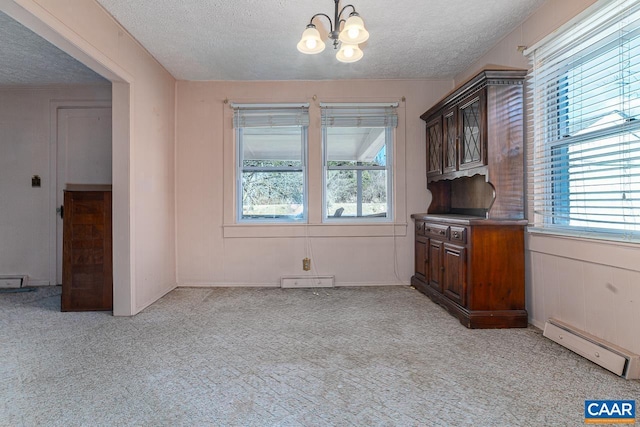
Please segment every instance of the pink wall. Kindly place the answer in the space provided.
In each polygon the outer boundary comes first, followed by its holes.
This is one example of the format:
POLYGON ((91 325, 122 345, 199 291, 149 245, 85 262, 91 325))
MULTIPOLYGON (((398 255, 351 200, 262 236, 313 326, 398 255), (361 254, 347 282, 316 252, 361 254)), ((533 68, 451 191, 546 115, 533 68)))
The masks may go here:
POLYGON ((411 213, 424 212, 428 204, 426 188, 424 123, 418 116, 452 88, 452 81, 363 81, 224 82, 178 82, 177 100, 178 284, 183 285, 279 286, 281 276, 303 275, 301 260, 308 255, 312 260, 312 274, 335 275, 337 285, 357 285, 407 283, 413 271, 413 223, 409 217, 411 213), (234 226, 234 142, 231 107, 224 101, 246 103, 310 102, 311 121, 309 133, 309 226, 234 226), (322 176, 320 139, 319 102, 378 102, 399 101, 399 121, 395 141, 395 225, 363 226, 341 226, 321 224, 322 176), (308 250, 306 235, 310 236, 311 254, 308 250))
POLYGON ((0 126, 2 133, 0 140, 0 233, 0 275, 28 274, 30 285, 55 285, 55 240, 51 242, 51 232, 55 233, 55 189, 55 168, 50 167, 57 159, 51 148, 52 133, 56 128, 55 119, 52 119, 52 110, 56 104, 75 105, 85 105, 94 101, 104 101, 108 106, 111 101, 111 86, 107 85, 77 86, 73 85, 38 87, 0 87, 0 126), (38 174, 41 178, 41 187, 32 188, 30 177, 38 174))
POLYGON ((175 258, 175 79, 95 1, 65 0, 11 0, 0 4, 1 10, 97 72, 113 81, 113 111, 114 281, 114 315, 134 315, 176 286, 175 258))
POLYGON ((518 46, 532 46, 591 5, 597 0, 548 0, 514 30, 506 36, 484 55, 455 77, 455 84, 459 85, 483 69, 495 67, 508 67, 524 69, 528 69, 528 59, 518 50, 518 46))
MULTIPOLYGON (((527 305, 531 322, 541 328, 549 317, 556 318, 636 353, 640 353, 640 334, 636 331, 640 321, 640 265, 637 261, 640 257, 639 245, 592 241, 577 238, 553 237, 532 233, 527 236, 527 305)), ((518 51, 518 46, 531 46, 592 5, 596 0, 549 0, 511 33, 504 38, 493 48, 456 77, 456 84, 460 84, 483 68, 491 68, 495 65, 528 69, 527 59, 518 51)), ((533 214, 530 210, 527 217, 532 218, 533 214)))

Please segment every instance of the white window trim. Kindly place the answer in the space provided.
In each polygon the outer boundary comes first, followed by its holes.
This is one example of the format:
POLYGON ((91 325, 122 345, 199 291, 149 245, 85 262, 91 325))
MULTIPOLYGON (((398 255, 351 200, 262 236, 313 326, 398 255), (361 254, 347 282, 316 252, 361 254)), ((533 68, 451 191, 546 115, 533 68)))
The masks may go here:
POLYGON ((361 223, 345 223, 298 224, 288 223, 268 224, 264 223, 248 224, 244 223, 240 224, 228 224, 223 226, 223 234, 225 238, 254 238, 258 237, 267 238, 275 238, 296 237, 300 238, 313 237, 403 237, 407 236, 408 223, 393 223, 389 222, 381 223, 361 223))
MULTIPOLYGON (((600 0, 575 17, 560 28, 523 52, 527 56, 535 60, 535 56, 553 56, 557 50, 564 49, 565 44, 573 44, 590 38, 589 32, 585 37, 584 26, 592 25, 586 22, 606 22, 617 18, 620 10, 630 7, 633 2, 627 1, 616 3, 604 0, 600 0)), ((582 226, 548 226, 548 220, 535 211, 534 194, 538 191, 550 192, 550 189, 536 182, 537 177, 533 176, 529 189, 529 201, 532 216, 534 223, 527 228, 528 232, 542 236, 547 236, 572 239, 587 240, 606 243, 608 241, 619 243, 626 242, 636 246, 639 240, 638 231, 617 230, 610 228, 602 228, 582 226)), ((528 150, 535 165, 537 155, 546 155, 546 151, 552 149, 548 141, 540 141, 533 131, 528 150)), ((543 120, 548 111, 535 105, 536 99, 530 99, 530 105, 533 117, 532 128, 536 128, 536 123, 543 120)), ((603 133, 612 132, 615 128, 607 128, 603 133)), ((535 86, 535 80, 532 81, 535 86)))
POLYGON ((327 141, 326 128, 322 127, 323 168, 322 193, 322 221, 325 223, 370 223, 386 223, 394 221, 394 199, 393 195, 394 155, 394 129, 390 127, 385 127, 386 162, 387 166, 359 166, 329 167, 327 156, 327 141), (330 170, 387 170, 387 215, 384 217, 336 217, 330 216, 327 210, 327 175, 330 170))
MULTIPOLYGON (((360 167, 354 166, 329 168, 327 154, 327 136, 326 127, 321 124, 322 137, 322 223, 341 223, 350 224, 373 223, 389 223, 394 221, 395 213, 394 192, 395 194, 394 179, 396 168, 394 158, 396 137, 395 132, 400 124, 398 113, 399 104, 396 102, 365 102, 359 103, 321 102, 319 107, 329 109, 333 108, 344 109, 370 109, 393 108, 395 113, 393 125, 385 126, 386 166, 382 167, 360 167), (329 170, 340 170, 338 169, 349 170, 387 170, 387 208, 385 217, 338 217, 330 216, 327 210, 327 175, 329 170)), ((340 116, 328 116, 331 117, 338 117, 338 121, 340 116)), ((321 118, 321 123, 325 120, 321 118)))
POLYGON ((236 129, 236 139, 238 147, 237 151, 236 189, 237 187, 236 202, 237 202, 236 211, 237 215, 236 220, 238 224, 273 223, 306 223, 308 219, 308 175, 307 170, 308 154, 308 126, 301 126, 301 167, 296 167, 292 166, 275 168, 265 167, 243 167, 242 150, 243 139, 241 135, 244 128, 240 127, 236 129), (261 171, 268 172, 276 170, 288 170, 293 172, 300 171, 303 177, 303 215, 298 218, 291 218, 287 217, 279 218, 254 218, 256 219, 243 218, 243 189, 242 182, 243 172, 248 171, 261 171))
MULTIPOLYGON (((236 162, 235 180, 236 196, 236 215, 235 222, 238 224, 264 224, 275 223, 279 224, 304 223, 308 222, 308 132, 309 126, 300 125, 301 135, 301 167, 280 167, 276 168, 266 167, 243 167, 243 140, 242 134, 246 126, 234 126, 236 162), (298 218, 293 217, 271 218, 243 218, 244 205, 243 204, 243 187, 242 183, 243 173, 248 170, 270 172, 278 170, 283 171, 288 170, 294 172, 301 171, 303 179, 303 215, 298 218)), ((308 109, 309 103, 270 103, 248 104, 231 103, 231 108, 235 111, 244 109, 249 110, 253 109, 262 110, 279 109, 292 110, 305 108, 308 109)), ((287 112, 285 123, 290 120, 290 116, 287 112)), ((266 116, 263 114, 257 117, 262 118, 266 116)), ((253 127, 257 126, 254 120, 253 127)), ((303 122, 308 123, 308 119, 303 122)), ((251 120, 252 116, 247 119, 251 120)))
MULTIPOLYGON (((330 224, 322 223, 321 197, 322 193, 322 161, 320 113, 319 103, 315 98, 309 100, 310 125, 308 131, 308 145, 309 203, 308 220, 307 224, 281 223, 276 224, 254 223, 236 224, 237 211, 236 156, 237 147, 233 122, 234 111, 229 100, 220 100, 223 118, 223 125, 221 129, 223 144, 222 157, 216 164, 223 170, 223 182, 221 187, 223 204, 219 206, 211 206, 210 209, 221 209, 223 216, 223 223, 221 227, 222 238, 271 238, 308 237, 362 237, 391 238, 407 236, 409 225, 407 221, 407 210, 406 107, 404 102, 397 103, 398 123, 394 137, 394 188, 392 189, 394 197, 394 222, 330 224)), ((289 99, 281 99, 271 96, 267 99, 244 98, 242 102, 248 104, 258 104, 289 103, 289 99)), ((372 102, 389 105, 389 98, 352 97, 353 105, 372 102)), ((326 98, 327 102, 342 103, 340 98, 326 98)))

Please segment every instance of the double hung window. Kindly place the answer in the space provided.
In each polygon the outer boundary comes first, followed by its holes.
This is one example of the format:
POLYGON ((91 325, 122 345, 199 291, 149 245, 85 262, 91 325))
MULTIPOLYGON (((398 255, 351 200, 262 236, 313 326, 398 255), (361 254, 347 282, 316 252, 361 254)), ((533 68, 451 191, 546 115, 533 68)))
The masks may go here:
POLYGON ((309 122, 308 105, 245 105, 234 105, 234 127, 236 131, 237 151, 237 222, 284 222, 307 221, 307 131, 309 122))
POLYGON ((638 1, 621 0, 613 2, 600 1, 589 10, 586 16, 528 51, 532 65, 529 84, 531 100, 531 126, 534 132, 533 145, 529 146, 532 159, 532 196, 535 226, 544 231, 577 234, 587 237, 638 241, 640 237, 640 5, 638 1))
POLYGON ((392 176, 393 131, 397 124, 396 104, 321 104, 324 163, 324 220, 343 219, 352 220, 383 221, 392 219, 392 176))

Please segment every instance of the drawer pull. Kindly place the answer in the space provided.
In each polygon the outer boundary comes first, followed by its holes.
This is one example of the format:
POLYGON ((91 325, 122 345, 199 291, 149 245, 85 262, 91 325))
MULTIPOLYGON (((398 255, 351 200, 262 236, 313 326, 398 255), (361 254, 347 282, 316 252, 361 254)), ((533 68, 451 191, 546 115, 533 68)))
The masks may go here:
POLYGON ((445 235, 445 231, 444 230, 440 230, 439 233, 441 235, 445 235))
POLYGON ((459 233, 458 231, 454 231, 453 235, 455 239, 456 238, 459 238, 459 233))

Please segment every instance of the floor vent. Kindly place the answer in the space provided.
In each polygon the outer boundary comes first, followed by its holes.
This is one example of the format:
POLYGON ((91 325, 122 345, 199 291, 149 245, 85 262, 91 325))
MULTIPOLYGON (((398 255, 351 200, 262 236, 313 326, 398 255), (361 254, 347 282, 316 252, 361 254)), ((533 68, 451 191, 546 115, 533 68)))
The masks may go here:
POLYGON ((285 277, 281 277, 281 288, 323 288, 334 287, 334 276, 287 276, 285 277))
POLYGON ((0 275, 0 289, 16 289, 28 286, 28 276, 24 275, 0 275))
POLYGON ((620 347, 596 337, 588 333, 575 328, 563 322, 550 318, 545 325, 544 332, 544 336, 593 362, 614 373, 626 379, 640 379, 640 356, 620 347))

